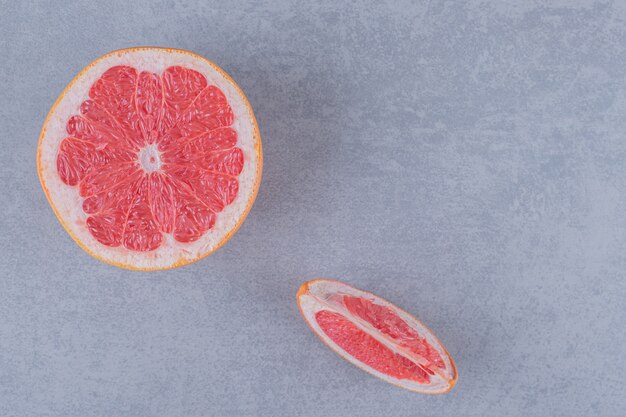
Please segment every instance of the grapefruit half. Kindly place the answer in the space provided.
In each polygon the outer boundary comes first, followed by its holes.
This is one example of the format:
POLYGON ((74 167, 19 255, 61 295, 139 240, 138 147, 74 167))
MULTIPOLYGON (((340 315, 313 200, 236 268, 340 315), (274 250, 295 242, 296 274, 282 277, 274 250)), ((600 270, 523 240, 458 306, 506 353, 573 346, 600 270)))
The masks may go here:
POLYGON ((318 279, 303 283, 297 294, 297 299, 302 315, 310 327, 328 346, 345 359, 362 369, 390 383, 412 391, 432 394, 448 392, 455 384, 458 376, 454 362, 445 348, 428 328, 415 318, 391 303, 373 294, 360 290, 338 281, 318 279))
POLYGON ((79 246, 98 259, 127 269, 150 270, 166 269, 191 263, 208 255, 224 244, 241 225, 252 205, 260 183, 262 167, 262 150, 259 130, 251 107, 240 88, 221 68, 203 57, 187 51, 152 47, 137 47, 112 52, 93 61, 75 77, 56 100, 45 121, 40 136, 37 159, 39 176, 45 193, 57 217, 79 246))

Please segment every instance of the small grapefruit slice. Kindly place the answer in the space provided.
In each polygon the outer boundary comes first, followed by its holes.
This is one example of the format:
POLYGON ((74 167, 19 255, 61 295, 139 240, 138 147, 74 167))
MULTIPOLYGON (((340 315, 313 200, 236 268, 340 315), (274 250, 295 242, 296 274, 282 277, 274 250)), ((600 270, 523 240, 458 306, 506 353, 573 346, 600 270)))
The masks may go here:
POLYGON ((43 188, 54 211, 64 227, 79 245, 96 258, 121 267, 143 270, 166 269, 190 263, 208 255, 224 244, 241 225, 252 205, 260 183, 262 164, 261 140, 253 112, 241 89, 221 68, 201 56, 182 50, 148 47, 115 51, 98 58, 79 73, 60 95, 45 120, 38 147, 38 171, 43 188))
POLYGON ((448 352, 431 331, 415 318, 391 303, 373 294, 352 287, 338 281, 317 279, 304 283, 296 294, 301 313, 310 327, 328 346, 345 359, 362 369, 390 383, 412 391, 432 394, 448 392, 457 382, 457 370, 448 352))

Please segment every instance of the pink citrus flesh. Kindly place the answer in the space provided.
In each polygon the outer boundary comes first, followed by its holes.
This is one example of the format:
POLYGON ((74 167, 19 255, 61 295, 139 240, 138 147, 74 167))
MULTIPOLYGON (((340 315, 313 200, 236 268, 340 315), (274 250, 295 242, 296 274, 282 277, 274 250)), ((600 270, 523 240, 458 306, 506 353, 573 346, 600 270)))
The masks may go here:
POLYGON ((152 251, 162 244, 164 233, 171 233, 176 241, 183 243, 195 241, 213 227, 217 215, 236 198, 238 191, 237 177, 243 168, 244 161, 242 150, 236 146, 238 133, 231 127, 234 119, 233 113, 224 95, 217 87, 208 85, 205 77, 197 71, 180 66, 169 67, 161 74, 137 70, 131 66, 116 66, 109 69, 90 87, 88 99, 81 104, 80 114, 71 116, 67 124, 68 136, 61 143, 57 158, 57 169, 62 181, 69 186, 77 186, 83 199, 83 210, 87 216, 87 227, 94 238, 104 245, 113 247, 122 246, 131 251, 152 251))

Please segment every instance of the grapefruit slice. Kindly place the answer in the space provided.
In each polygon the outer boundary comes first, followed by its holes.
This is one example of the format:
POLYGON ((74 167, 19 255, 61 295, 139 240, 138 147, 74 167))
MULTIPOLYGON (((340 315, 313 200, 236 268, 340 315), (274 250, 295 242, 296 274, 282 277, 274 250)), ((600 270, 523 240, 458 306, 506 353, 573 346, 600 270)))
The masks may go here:
POLYGON ((432 394, 448 392, 457 382, 457 370, 448 352, 431 331, 415 318, 391 303, 373 294, 352 287, 338 281, 317 279, 304 283, 296 294, 301 313, 310 327, 328 346, 345 359, 362 369, 390 383, 412 391, 432 394))
POLYGON ((166 269, 191 263, 208 255, 224 244, 242 224, 254 201, 261 180, 262 154, 260 135, 252 109, 240 88, 221 68, 204 58, 188 51, 150 47, 142 47, 115 51, 98 58, 79 73, 59 96, 45 120, 38 146, 38 171, 44 191, 57 217, 79 246, 98 259, 124 268, 144 270, 166 269))

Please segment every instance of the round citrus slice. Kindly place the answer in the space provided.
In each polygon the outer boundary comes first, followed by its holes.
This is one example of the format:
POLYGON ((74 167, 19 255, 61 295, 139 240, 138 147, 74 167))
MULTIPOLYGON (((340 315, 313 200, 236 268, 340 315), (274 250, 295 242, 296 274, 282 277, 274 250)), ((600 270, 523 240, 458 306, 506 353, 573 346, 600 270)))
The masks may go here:
POLYGON ((375 295, 336 281, 319 279, 307 282, 300 287, 297 298, 302 315, 312 329, 328 346, 345 359, 362 369, 390 383, 412 391, 434 394, 447 392, 455 385, 457 378, 456 368, 448 352, 431 331, 415 318, 391 303, 375 295))
POLYGON ((190 263, 207 256, 226 242, 242 223, 253 203, 260 183, 262 164, 261 140, 255 118, 247 99, 234 81, 220 67, 200 56, 184 50, 142 47, 116 51, 98 58, 79 73, 59 96, 45 120, 38 147, 38 171, 43 188, 54 211, 66 230, 83 249, 100 260, 129 269, 153 270, 170 268, 190 263))

